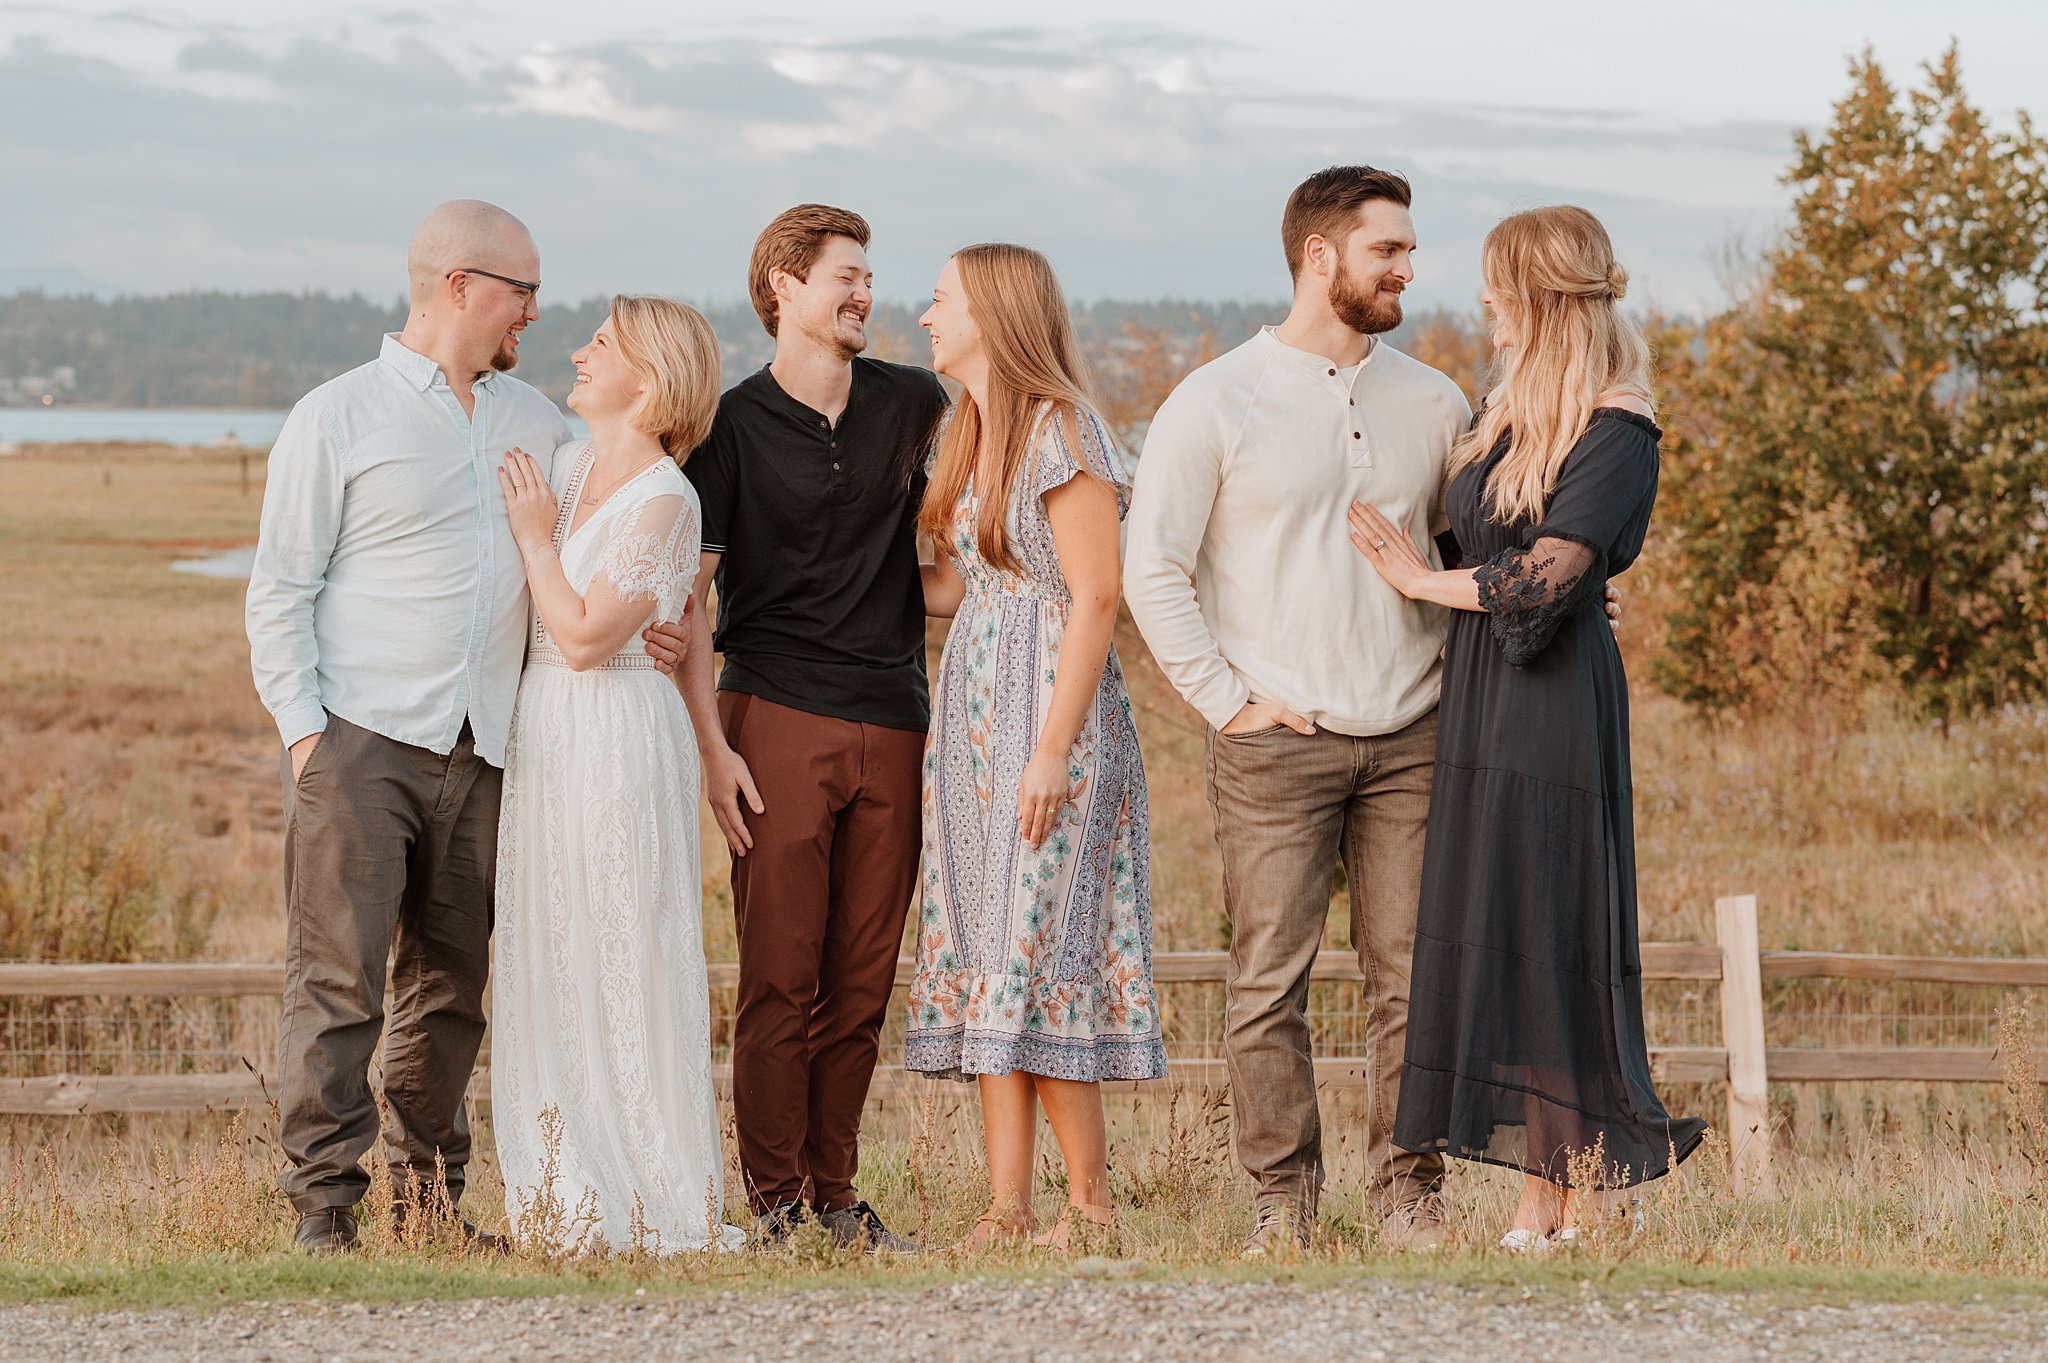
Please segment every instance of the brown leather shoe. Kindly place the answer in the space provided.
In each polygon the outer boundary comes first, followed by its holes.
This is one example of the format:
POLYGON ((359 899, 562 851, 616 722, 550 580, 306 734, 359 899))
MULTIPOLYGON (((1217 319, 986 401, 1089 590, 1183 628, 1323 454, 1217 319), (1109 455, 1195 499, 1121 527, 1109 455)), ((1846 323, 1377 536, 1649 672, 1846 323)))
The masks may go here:
POLYGON ((358 1222, 351 1209, 345 1208, 326 1208, 300 1216, 295 1237, 297 1244, 308 1253, 319 1255, 343 1254, 354 1249, 358 1239, 358 1222))

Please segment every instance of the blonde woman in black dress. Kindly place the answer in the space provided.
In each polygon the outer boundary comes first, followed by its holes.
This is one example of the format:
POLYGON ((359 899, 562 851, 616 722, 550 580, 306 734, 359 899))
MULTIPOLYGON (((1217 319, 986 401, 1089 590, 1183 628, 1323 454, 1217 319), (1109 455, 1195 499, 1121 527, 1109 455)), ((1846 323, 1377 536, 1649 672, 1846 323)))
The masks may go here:
POLYGON ((1452 457, 1446 506, 1464 566, 1434 572, 1406 535, 1372 506, 1353 504, 1352 541, 1403 595, 1452 607, 1395 1144, 1524 1170, 1524 1193, 1502 1247, 1522 1251, 1576 1235, 1584 1182, 1619 1190, 1661 1176, 1699 1144, 1704 1122, 1670 1117, 1652 1088, 1642 1019, 1626 680, 1617 646, 1602 614, 1603 587, 1640 553, 1655 499, 1660 433, 1651 413, 1648 348, 1637 325, 1617 307, 1627 283, 1604 227, 1586 210, 1562 205, 1512 215, 1489 233, 1482 262, 1504 376, 1452 457))

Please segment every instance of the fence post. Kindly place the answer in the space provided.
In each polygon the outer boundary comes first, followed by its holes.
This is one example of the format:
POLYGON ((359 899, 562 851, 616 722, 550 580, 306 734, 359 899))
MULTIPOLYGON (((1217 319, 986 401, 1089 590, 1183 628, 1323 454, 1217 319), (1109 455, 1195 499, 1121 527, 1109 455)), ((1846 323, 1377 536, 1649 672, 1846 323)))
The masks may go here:
POLYGON ((1731 1143, 1733 1183, 1738 1191, 1761 1191, 1769 1178, 1770 1146, 1764 1030, 1756 895, 1751 894, 1716 899, 1717 938, 1724 955, 1721 988, 1725 1044, 1729 1064, 1728 1135, 1731 1143))

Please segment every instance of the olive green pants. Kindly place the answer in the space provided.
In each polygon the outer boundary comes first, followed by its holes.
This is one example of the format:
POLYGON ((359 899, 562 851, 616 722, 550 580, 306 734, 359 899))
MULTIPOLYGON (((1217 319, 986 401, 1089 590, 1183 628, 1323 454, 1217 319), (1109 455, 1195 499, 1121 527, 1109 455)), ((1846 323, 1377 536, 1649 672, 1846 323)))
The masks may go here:
POLYGON ((384 1154, 401 1189, 410 1173, 431 1189, 439 1158, 451 1200, 460 1198, 472 1144, 464 1096, 483 1036, 502 771, 476 756, 467 724, 452 752, 444 757, 333 717, 295 784, 285 755, 286 976, 277 1079, 282 1143, 291 1165, 280 1184, 300 1213, 356 1204, 370 1183, 360 1162, 376 1138, 380 1122, 368 1071, 385 1028, 387 964, 393 993, 383 1051, 382 1090, 389 1111, 384 1154))

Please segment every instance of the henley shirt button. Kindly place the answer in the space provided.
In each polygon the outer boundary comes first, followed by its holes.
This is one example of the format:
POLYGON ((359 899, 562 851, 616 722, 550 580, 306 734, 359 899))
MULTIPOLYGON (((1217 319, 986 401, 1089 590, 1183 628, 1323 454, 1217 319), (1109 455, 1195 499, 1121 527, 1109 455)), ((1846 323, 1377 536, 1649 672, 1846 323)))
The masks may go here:
POLYGON ((1361 439, 1363 434, 1354 430, 1353 436, 1354 440, 1361 439))
POLYGON ((1329 376, 1336 376, 1338 371, 1334 368, 1330 368, 1327 372, 1329 376))

